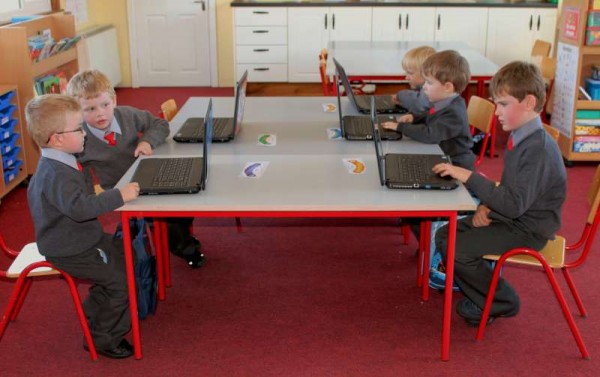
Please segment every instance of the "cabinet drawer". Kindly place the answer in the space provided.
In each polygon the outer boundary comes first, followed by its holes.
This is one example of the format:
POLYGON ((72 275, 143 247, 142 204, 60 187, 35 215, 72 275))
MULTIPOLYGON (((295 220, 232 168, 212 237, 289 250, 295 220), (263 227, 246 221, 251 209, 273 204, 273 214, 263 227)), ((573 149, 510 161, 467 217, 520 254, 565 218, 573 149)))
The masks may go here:
POLYGON ((273 45, 255 46, 237 46, 236 51, 236 59, 237 63, 253 63, 251 64, 260 63, 287 63, 287 46, 273 45))
POLYGON ((235 20, 236 26, 251 26, 260 25, 283 26, 287 25, 287 8, 274 8, 270 7, 268 8, 239 8, 235 10, 235 20))
POLYGON ((239 79, 246 69, 248 71, 248 78, 249 82, 287 82, 287 64, 237 64, 237 78, 239 79))
POLYGON ((275 26, 255 26, 253 27, 236 27, 236 45, 287 45, 287 27, 275 26))

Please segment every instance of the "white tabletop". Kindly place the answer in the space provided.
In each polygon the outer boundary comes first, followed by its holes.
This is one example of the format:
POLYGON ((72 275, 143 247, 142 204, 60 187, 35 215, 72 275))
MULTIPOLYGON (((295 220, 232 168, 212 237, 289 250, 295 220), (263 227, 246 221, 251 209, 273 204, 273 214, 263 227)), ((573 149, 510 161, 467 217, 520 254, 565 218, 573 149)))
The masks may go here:
MULTIPOLYGON (((339 127, 337 113, 323 113, 321 103, 330 102, 330 98, 319 97, 267 98, 248 98, 242 131, 234 141, 226 143, 213 143, 209 160, 209 176, 206 190, 196 194, 143 196, 125 205, 121 210, 136 211, 355 211, 451 211, 475 210, 475 204, 463 185, 453 191, 393 190, 380 186, 373 141, 328 140, 326 130, 330 127, 339 127), (241 172, 248 162, 270 162, 263 176, 257 179, 241 178, 241 172), (350 174, 343 163, 343 158, 358 159, 365 163, 366 169, 362 175, 350 174), (272 133, 277 135, 277 144, 271 147, 257 146, 257 138, 260 133, 272 133), (282 121, 289 116, 294 122, 282 121)), ((385 153, 441 153, 438 145, 427 145, 408 140, 383 142, 385 153)), ((202 154, 202 144, 178 144, 169 138, 168 142, 156 149, 155 156, 197 156, 202 154)), ((172 131, 178 129, 188 116, 204 116, 208 99, 193 98, 185 104, 172 123, 172 131)), ((233 98, 213 98, 214 116, 233 116, 233 98)), ((137 165, 137 161, 119 183, 123 184, 129 181, 137 165)), ((344 108, 352 107, 344 97, 344 108)))
POLYGON ((327 73, 331 75, 336 71, 332 59, 335 58, 342 65, 349 76, 363 75, 376 76, 393 76, 404 75, 401 63, 406 52, 413 48, 428 45, 439 51, 452 49, 457 51, 468 60, 472 76, 493 76, 498 69, 497 65, 488 59, 478 51, 461 42, 432 42, 423 41, 419 42, 365 41, 331 41, 328 46, 328 54, 327 73))

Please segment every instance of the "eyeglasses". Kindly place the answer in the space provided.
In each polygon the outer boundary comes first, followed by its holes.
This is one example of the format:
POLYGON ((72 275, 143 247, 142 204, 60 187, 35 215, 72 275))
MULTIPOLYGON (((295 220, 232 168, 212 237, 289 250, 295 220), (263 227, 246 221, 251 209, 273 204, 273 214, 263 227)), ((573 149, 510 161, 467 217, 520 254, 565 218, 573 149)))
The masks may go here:
POLYGON ((79 127, 79 128, 72 130, 67 131, 63 131, 55 132, 55 134, 64 134, 68 133, 83 132, 83 127, 79 127))
MULTIPOLYGON (((84 132, 83 127, 80 127, 73 130, 63 131, 61 131, 56 132, 53 134, 65 134, 69 133, 84 132)), ((52 136, 51 134, 47 142, 49 143, 52 136)))

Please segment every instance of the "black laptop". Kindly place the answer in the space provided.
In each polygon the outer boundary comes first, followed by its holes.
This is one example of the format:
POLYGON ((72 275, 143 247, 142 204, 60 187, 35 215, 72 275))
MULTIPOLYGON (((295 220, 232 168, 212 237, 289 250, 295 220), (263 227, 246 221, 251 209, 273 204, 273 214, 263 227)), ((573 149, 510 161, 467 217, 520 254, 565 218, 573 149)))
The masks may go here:
MULTIPOLYGON (((236 135, 240 132, 243 117, 246 94, 246 90, 248 81, 248 72, 246 71, 242 76, 236 87, 235 107, 233 118, 213 118, 213 131, 212 142, 227 142, 234 139, 236 135)), ((185 143, 198 143, 203 142, 204 138, 204 118, 196 117, 188 118, 173 137, 173 141, 185 143)))
POLYGON ((407 113, 406 109, 398 105, 392 100, 391 95, 355 95, 352 89, 349 79, 345 72, 345 70, 337 60, 333 58, 336 70, 337 81, 343 85, 346 93, 350 100, 358 111, 365 114, 369 114, 370 110, 370 104, 371 98, 375 98, 376 108, 377 113, 397 113, 395 114, 407 113))
MULTIPOLYGON (((339 87, 337 93, 339 120, 342 137, 348 140, 373 140, 373 135, 370 117, 367 115, 349 115, 343 116, 340 91, 339 92, 339 87)), ((378 127, 380 130, 381 138, 385 140, 399 140, 402 138, 402 134, 393 130, 389 130, 378 127)), ((396 122, 396 118, 392 115, 380 115, 376 117, 378 126, 382 123, 391 121, 396 122)))
POLYGON ((139 164, 131 180, 133 182, 138 182, 140 186, 140 195, 173 194, 196 193, 205 188, 208 174, 208 160, 210 153, 209 149, 211 144, 213 127, 212 98, 209 103, 204 123, 204 140, 208 140, 203 145, 203 157, 159 158, 147 158, 140 160, 139 164))
POLYGON ((442 177, 432 171, 433 166, 439 163, 450 163, 449 157, 442 155, 418 154, 384 154, 381 140, 378 129, 375 125, 376 117, 374 99, 372 99, 372 104, 370 117, 374 138, 376 156, 381 186, 385 185, 389 188, 394 189, 430 189, 449 190, 454 189, 459 186, 454 179, 442 177))

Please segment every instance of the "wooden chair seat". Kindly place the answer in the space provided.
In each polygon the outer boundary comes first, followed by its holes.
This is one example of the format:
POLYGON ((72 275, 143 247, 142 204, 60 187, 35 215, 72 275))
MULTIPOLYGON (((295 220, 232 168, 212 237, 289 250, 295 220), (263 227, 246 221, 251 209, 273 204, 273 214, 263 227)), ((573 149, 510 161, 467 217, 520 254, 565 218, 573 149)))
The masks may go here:
MULTIPOLYGON (((46 261, 45 257, 40 254, 36 243, 28 243, 21 251, 6 271, 6 277, 15 279, 18 278, 25 268, 31 264, 37 262, 46 261)), ((28 276, 42 276, 57 275, 61 274, 57 270, 47 267, 40 267, 30 272, 28 276)))
MULTIPOLYGON (((564 266, 565 258, 565 238, 560 236, 556 236, 555 240, 550 240, 543 249, 539 252, 544 258, 550 267, 555 268, 561 268, 564 266)), ((521 254, 510 257, 505 261, 511 263, 524 265, 537 266, 541 267, 542 265, 536 258, 528 255, 521 254)), ((484 256, 484 259, 492 261, 496 261, 502 256, 489 254, 484 256)))

